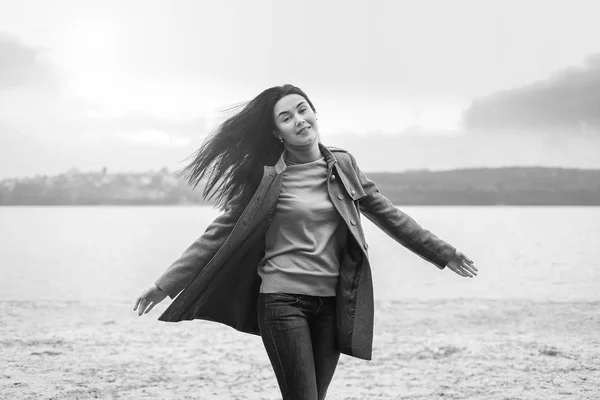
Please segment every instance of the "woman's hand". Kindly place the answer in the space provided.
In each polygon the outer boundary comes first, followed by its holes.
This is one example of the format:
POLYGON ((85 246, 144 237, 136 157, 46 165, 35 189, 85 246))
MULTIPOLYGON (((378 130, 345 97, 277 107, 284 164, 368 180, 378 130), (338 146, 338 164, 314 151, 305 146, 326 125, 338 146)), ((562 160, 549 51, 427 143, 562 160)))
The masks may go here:
POLYGON ((137 308, 140 317, 143 314, 147 314, 154 306, 162 301, 168 294, 155 285, 155 284, 144 290, 140 296, 136 300, 133 310, 135 312, 137 308))
POLYGON ((457 274, 464 277, 471 277, 477 276, 477 272, 478 270, 475 266, 473 261, 463 253, 461 251, 457 250, 454 257, 448 262, 447 267, 457 274))

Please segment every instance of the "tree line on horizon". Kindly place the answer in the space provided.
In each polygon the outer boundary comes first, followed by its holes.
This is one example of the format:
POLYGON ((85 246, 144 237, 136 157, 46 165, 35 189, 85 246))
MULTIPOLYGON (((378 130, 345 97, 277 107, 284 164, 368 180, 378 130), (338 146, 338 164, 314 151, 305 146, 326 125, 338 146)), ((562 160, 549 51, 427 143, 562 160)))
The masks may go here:
MULTIPOLYGON (((537 167, 507 167, 503 168, 475 168, 440 171, 419 170, 402 172, 368 173, 368 177, 376 183, 382 193, 397 205, 584 205, 595 206, 600 205, 600 170, 595 170, 537 167)), ((158 205, 211 204, 202 198, 203 185, 193 190, 179 175, 164 168, 156 172, 134 173, 108 173, 107 169, 97 172, 81 172, 74 170, 54 176, 38 176, 30 178, 0 180, 0 205, 8 206, 17 205, 158 205)))

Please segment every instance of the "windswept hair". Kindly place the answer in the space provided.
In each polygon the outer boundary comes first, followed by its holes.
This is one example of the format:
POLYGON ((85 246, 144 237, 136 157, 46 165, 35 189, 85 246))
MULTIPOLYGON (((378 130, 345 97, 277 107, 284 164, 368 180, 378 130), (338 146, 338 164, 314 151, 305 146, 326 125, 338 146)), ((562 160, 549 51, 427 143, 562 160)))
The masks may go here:
POLYGON ((273 134, 275 128, 274 111, 275 104, 286 95, 297 94, 303 96, 315 113, 315 108, 307 96, 300 88, 288 84, 274 87, 265 90, 249 102, 229 109, 237 112, 215 129, 196 152, 189 157, 194 159, 180 172, 194 189, 202 180, 206 179, 206 185, 203 192, 203 199, 214 199, 218 208, 223 210, 231 206, 236 207, 244 207, 252 196, 260 183, 265 165, 275 165, 285 147, 273 134))

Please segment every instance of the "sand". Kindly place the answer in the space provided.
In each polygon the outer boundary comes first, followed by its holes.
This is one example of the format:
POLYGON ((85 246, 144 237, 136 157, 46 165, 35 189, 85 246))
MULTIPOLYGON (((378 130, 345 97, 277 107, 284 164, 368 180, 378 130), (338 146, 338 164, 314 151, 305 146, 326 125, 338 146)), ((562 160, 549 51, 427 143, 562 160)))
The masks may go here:
MULTIPOLYGON (((367 361, 342 356, 327 399, 546 399, 600 399, 600 303, 538 303, 529 301, 473 300, 429 301, 377 302, 373 361, 367 361)), ((156 321, 165 303, 142 318, 133 313, 129 302, 86 304, 78 302, 5 302, 0 302, 0 399, 280 399, 274 376, 259 338, 237 332, 223 325, 200 321, 173 324, 156 321)))

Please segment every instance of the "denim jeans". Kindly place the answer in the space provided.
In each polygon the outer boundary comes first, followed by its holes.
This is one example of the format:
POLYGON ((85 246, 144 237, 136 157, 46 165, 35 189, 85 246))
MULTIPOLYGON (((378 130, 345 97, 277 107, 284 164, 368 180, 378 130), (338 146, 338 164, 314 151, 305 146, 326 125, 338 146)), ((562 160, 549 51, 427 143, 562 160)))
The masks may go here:
POLYGON ((319 400, 324 399, 339 359, 340 353, 337 347, 335 320, 336 305, 335 297, 319 297, 304 295, 277 293, 259 294, 258 303, 258 319, 262 340, 273 368, 284 400, 319 400))

